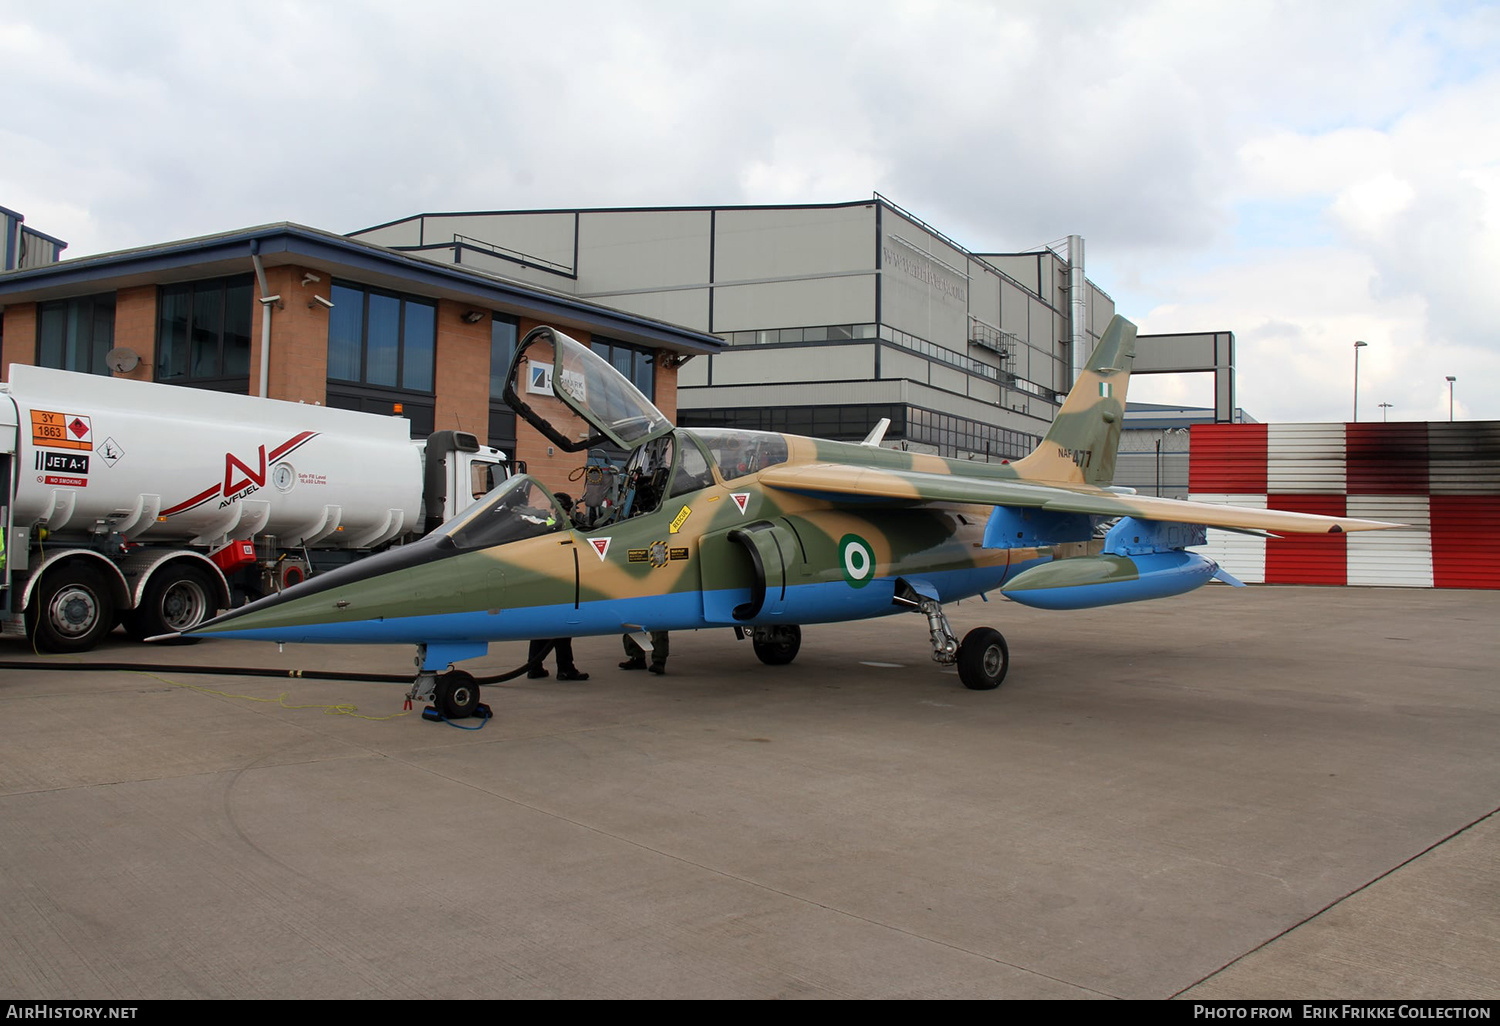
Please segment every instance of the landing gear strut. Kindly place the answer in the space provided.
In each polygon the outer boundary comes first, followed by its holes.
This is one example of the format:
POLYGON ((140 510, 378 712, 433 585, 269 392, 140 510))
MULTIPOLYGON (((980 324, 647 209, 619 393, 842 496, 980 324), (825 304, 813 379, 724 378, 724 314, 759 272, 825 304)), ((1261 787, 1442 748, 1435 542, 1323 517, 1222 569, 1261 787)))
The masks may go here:
POLYGON ((434 704, 423 712, 423 718, 455 720, 473 717, 488 718, 491 714, 489 707, 480 702, 480 686, 474 677, 466 671, 451 669, 441 673, 421 668, 425 655, 425 646, 420 646, 417 659, 418 673, 407 695, 408 702, 429 701, 434 704))
POLYGON ((922 596, 915 603, 917 610, 927 617, 932 644, 934 661, 942 665, 957 665, 958 674, 965 687, 972 690, 992 690, 1002 683, 1008 671, 1008 647, 1002 633, 986 627, 972 629, 960 643, 937 599, 922 596))

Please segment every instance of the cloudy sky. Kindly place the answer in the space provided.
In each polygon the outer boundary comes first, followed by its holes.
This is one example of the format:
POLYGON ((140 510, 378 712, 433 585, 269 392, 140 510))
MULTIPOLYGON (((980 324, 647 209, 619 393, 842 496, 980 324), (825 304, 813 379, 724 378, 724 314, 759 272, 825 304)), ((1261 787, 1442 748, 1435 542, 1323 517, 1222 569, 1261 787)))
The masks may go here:
MULTIPOLYGON (((613 0, 227 3, 0 0, 0 204, 22 212, 33 228, 68 240, 72 257, 288 219, 342 233, 422 211, 543 207, 789 203, 858 200, 878 191, 976 252, 1015 250, 1085 236, 1089 275, 1144 332, 1233 330, 1239 342, 1240 404, 1261 421, 1348 420, 1353 402, 1353 341, 1361 338, 1360 416, 1445 420, 1452 373, 1459 419, 1500 416, 1500 4, 1430 0, 892 1, 613 0)), ((1211 403, 1207 381, 1139 379, 1131 398, 1211 403)))

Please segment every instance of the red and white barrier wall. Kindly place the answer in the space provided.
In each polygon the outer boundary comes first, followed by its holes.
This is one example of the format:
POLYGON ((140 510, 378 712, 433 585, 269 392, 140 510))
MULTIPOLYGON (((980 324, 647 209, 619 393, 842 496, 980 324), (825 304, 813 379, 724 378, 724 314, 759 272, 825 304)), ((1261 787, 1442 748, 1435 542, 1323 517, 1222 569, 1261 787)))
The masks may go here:
POLYGON ((1459 423, 1194 425, 1191 430, 1189 482, 1191 499, 1400 522, 1413 530, 1266 539, 1210 529, 1203 552, 1245 582, 1468 588, 1500 588, 1500 421, 1459 423))

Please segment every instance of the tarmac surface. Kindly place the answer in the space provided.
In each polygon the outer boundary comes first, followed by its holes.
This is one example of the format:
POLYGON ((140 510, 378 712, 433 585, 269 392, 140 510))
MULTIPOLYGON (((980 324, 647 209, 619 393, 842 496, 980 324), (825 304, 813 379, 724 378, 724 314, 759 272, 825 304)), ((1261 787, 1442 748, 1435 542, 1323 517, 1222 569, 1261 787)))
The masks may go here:
MULTIPOLYGON (((588 683, 524 680, 484 689, 497 717, 471 732, 401 713, 402 685, 87 669, 0 669, 0 999, 317 998, 1262 998, 1495 999, 1500 996, 1500 592, 1211 586, 1186 597, 1075 613, 1044 613, 1001 601, 948 607, 956 629, 997 625, 1010 640, 1011 676, 997 692, 970 692, 930 660, 925 620, 915 615, 808 629, 794 664, 767 668, 729 630, 674 634, 666 677, 617 670, 618 638, 575 642, 588 683)), ((183 647, 134 646, 119 637, 92 654, 47 663, 119 661, 409 673, 411 650, 210 641, 183 647)), ((524 643, 501 643, 465 669, 496 674, 524 661, 524 643)), ((5 640, 0 659, 37 659, 23 641, 5 640)))

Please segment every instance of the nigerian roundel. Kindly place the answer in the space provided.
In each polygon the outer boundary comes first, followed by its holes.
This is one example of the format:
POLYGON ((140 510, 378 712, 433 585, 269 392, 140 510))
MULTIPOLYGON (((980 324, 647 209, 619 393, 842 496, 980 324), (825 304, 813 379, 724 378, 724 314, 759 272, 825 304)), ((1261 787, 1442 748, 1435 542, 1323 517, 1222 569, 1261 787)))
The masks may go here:
POLYGON ((874 576, 875 562, 870 544, 856 534, 847 534, 839 541, 839 552, 844 579, 852 588, 863 588, 874 576))

